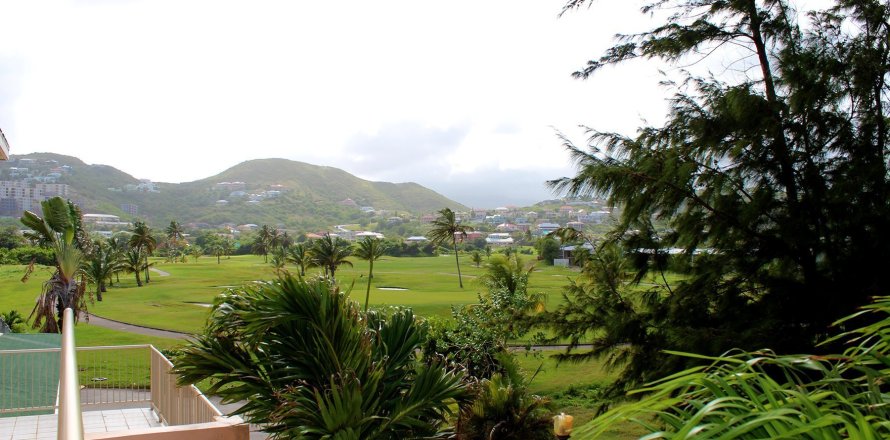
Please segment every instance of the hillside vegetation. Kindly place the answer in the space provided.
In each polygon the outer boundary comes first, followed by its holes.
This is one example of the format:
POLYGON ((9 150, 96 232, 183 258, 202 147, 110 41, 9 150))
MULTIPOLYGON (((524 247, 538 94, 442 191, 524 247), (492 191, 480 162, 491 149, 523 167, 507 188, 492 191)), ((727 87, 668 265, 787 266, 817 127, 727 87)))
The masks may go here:
POLYGON ((162 224, 172 219, 185 223, 206 223, 213 225, 224 223, 242 224, 246 223, 267 224, 306 229, 327 227, 332 224, 353 222, 363 216, 358 207, 367 206, 396 213, 415 215, 447 207, 465 208, 460 204, 416 183, 373 182, 359 178, 339 169, 284 159, 261 159, 244 162, 211 177, 187 183, 156 183, 157 192, 126 190, 127 185, 133 186, 141 183, 138 179, 111 166, 86 164, 78 158, 50 153, 36 153, 11 157, 10 161, 0 165, 0 180, 13 180, 23 178, 10 175, 9 167, 21 167, 17 159, 33 159, 36 163, 29 164, 32 176, 45 176, 51 168, 67 165, 71 170, 59 177, 56 182, 71 185, 71 198, 88 213, 95 212, 114 214, 131 220, 120 208, 120 204, 131 203, 139 206, 139 217, 153 224, 162 224), (216 187, 219 182, 245 182, 244 195, 232 195, 233 189, 216 187), (270 190, 281 191, 277 196, 251 201, 250 194, 259 194, 270 190), (345 206, 339 203, 347 199, 353 200, 356 206, 345 206))

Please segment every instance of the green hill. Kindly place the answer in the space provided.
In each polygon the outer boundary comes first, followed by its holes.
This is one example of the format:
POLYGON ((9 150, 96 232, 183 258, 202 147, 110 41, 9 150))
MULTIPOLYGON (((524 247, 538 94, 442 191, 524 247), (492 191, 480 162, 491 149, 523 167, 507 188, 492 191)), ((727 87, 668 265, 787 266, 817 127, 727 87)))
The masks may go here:
POLYGON ((129 203, 139 205, 139 217, 158 227, 173 219, 183 223, 206 223, 210 225, 225 223, 243 224, 248 223, 278 225, 290 228, 309 230, 328 227, 333 224, 354 222, 366 216, 358 207, 366 206, 395 213, 421 214, 444 208, 467 209, 460 204, 416 183, 373 182, 359 178, 339 169, 283 159, 261 159, 244 162, 209 178, 179 184, 155 183, 156 191, 135 188, 141 182, 132 176, 107 165, 89 165, 74 157, 45 153, 12 156, 10 162, 0 163, 0 180, 22 179, 9 171, 11 167, 27 167, 32 177, 48 176, 52 170, 67 166, 56 181, 70 185, 73 199, 87 212, 109 213, 132 218, 121 211, 120 204, 129 203), (218 184, 223 182, 244 182, 243 189, 218 184), (347 199, 354 200, 356 207, 341 203, 347 199))

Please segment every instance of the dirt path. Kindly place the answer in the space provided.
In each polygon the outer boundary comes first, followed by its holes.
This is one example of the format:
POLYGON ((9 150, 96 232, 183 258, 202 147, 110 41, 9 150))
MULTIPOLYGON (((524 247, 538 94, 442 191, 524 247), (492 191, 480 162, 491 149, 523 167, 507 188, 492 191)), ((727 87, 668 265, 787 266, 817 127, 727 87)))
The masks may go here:
POLYGON ((162 277, 165 277, 170 276, 170 273, 166 272, 156 268, 149 268, 150 271, 155 273, 162 277))

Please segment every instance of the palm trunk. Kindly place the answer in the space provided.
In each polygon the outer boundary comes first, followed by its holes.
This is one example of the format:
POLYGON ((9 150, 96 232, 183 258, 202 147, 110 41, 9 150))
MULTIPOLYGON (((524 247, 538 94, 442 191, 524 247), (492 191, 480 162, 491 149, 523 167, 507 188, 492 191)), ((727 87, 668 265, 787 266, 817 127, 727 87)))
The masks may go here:
POLYGON ((461 289, 463 288, 459 262, 458 252, 456 244, 456 240, 454 240, 453 243, 453 247, 455 255, 457 269, 459 280, 459 285, 461 289))
POLYGON ((150 279, 148 262, 148 258, 150 253, 146 247, 141 246, 137 248, 141 254, 144 248, 145 252, 144 256, 145 268, 145 282, 146 284, 150 283, 150 279))
POLYGON ((140 270, 136 270, 135 272, 134 270, 136 280, 137 282, 137 287, 142 287, 143 285, 142 281, 140 277, 140 270))
POLYGON ((365 307, 364 310, 366 314, 369 306, 369 296, 370 292, 371 282, 373 271, 373 259, 372 257, 369 261, 370 264, 369 273, 367 284, 365 303, 365 307))

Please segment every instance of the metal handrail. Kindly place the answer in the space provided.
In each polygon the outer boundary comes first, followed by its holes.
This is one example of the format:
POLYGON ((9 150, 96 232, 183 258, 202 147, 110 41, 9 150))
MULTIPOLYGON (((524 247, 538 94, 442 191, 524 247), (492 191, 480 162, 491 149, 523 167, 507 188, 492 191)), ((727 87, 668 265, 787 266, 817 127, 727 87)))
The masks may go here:
POLYGON ((57 440, 84 440, 84 431, 80 400, 80 390, 76 357, 76 350, 74 334, 74 314, 72 308, 66 308, 63 314, 63 321, 59 397, 57 440))

